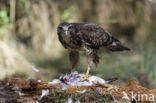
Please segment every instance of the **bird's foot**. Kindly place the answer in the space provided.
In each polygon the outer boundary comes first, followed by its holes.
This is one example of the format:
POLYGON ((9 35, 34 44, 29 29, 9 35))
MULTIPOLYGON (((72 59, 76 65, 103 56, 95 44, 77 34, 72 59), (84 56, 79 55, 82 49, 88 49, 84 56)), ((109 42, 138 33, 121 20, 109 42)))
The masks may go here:
POLYGON ((88 81, 90 76, 91 75, 85 74, 87 75, 81 76, 82 80, 81 79, 82 83, 84 81, 88 81))

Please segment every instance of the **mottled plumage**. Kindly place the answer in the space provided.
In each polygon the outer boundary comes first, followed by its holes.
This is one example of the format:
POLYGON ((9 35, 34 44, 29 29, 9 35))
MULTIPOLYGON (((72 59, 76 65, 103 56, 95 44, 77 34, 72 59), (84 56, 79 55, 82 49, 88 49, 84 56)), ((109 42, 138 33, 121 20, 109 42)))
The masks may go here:
POLYGON ((95 24, 89 23, 60 23, 57 30, 58 32, 58 36, 61 43, 65 48, 69 50, 69 55, 72 67, 72 69, 75 69, 77 65, 79 56, 79 51, 85 51, 87 56, 88 62, 89 67, 91 67, 98 64, 99 62, 99 58, 97 54, 99 49, 104 47, 112 51, 119 51, 130 50, 130 49, 122 45, 120 41, 114 38, 111 34, 106 31, 101 27, 95 24))

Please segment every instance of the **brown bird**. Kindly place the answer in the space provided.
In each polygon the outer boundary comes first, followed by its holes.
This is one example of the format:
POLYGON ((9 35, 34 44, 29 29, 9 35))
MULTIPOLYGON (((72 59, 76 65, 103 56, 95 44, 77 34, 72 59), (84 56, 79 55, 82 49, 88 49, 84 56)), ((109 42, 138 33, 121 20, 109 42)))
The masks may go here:
POLYGON ((75 71, 79 60, 79 51, 85 51, 86 53, 88 64, 88 68, 85 76, 81 77, 84 79, 82 80, 87 80, 89 76, 89 72, 91 67, 96 66, 99 62, 98 52, 99 48, 106 48, 114 52, 121 51, 130 50, 130 49, 122 45, 120 41, 115 38, 108 32, 101 27, 96 24, 88 23, 69 23, 65 22, 60 24, 59 24, 57 29, 58 33, 59 40, 64 47, 65 48, 69 50, 69 57, 72 69, 72 71, 75 71))

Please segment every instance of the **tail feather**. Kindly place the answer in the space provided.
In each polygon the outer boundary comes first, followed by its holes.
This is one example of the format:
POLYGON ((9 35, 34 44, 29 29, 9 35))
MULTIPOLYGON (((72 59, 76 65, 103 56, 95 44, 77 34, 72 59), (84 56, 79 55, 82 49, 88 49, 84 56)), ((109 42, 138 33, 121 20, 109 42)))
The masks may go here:
POLYGON ((114 52, 121 51, 125 51, 125 50, 129 51, 130 49, 127 47, 123 46, 121 42, 115 38, 113 37, 111 37, 109 44, 107 46, 108 49, 114 52))
POLYGON ((130 49, 120 44, 116 44, 118 45, 111 45, 107 46, 108 49, 114 52, 121 51, 126 51, 124 50, 129 51, 130 49))

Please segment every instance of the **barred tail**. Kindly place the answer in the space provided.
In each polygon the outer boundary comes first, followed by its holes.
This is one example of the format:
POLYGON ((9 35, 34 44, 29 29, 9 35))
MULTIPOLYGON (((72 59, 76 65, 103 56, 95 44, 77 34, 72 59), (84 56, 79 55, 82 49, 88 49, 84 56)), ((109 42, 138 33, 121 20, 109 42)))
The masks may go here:
POLYGON ((108 45, 107 48, 112 51, 114 52, 123 51, 129 51, 130 49, 129 48, 122 45, 121 42, 113 37, 112 36, 112 40, 111 44, 108 45))
POLYGON ((124 50, 128 51, 130 50, 130 49, 122 45, 117 45, 115 46, 111 45, 106 47, 108 48, 108 49, 114 52, 121 51, 126 51, 124 50))

